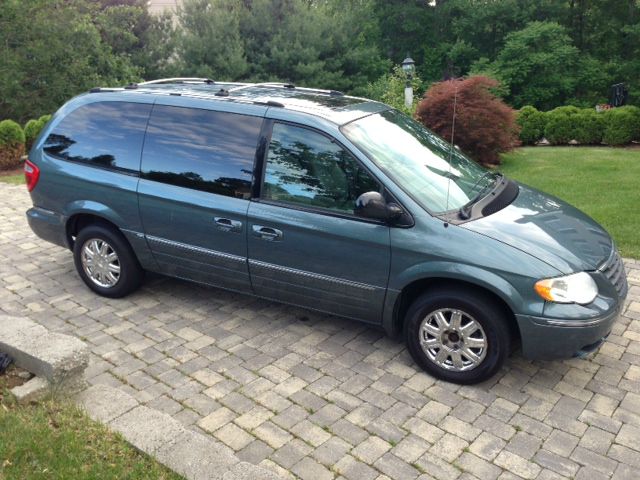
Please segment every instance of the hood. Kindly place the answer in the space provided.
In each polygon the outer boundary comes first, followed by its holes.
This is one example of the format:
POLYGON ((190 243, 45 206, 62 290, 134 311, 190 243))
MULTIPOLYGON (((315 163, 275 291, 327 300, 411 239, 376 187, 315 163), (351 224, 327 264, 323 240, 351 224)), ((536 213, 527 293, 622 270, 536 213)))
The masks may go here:
POLYGON ((547 263, 564 273, 595 269, 609 257, 613 245, 610 235, 597 223, 581 211, 561 200, 519 183, 519 194, 513 203, 501 210, 488 216, 462 224, 462 227, 492 238, 521 250, 547 263))

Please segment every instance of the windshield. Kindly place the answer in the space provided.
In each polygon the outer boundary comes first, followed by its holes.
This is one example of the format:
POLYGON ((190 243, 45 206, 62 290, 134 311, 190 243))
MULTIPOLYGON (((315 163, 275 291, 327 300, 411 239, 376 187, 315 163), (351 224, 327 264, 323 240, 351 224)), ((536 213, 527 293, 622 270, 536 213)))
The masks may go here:
POLYGON ((425 128, 422 124, 395 110, 389 110, 359 119, 342 127, 343 134, 352 142, 392 179, 426 209, 436 214, 458 209, 478 199, 479 195, 496 182, 497 175, 478 165, 437 135, 425 128))

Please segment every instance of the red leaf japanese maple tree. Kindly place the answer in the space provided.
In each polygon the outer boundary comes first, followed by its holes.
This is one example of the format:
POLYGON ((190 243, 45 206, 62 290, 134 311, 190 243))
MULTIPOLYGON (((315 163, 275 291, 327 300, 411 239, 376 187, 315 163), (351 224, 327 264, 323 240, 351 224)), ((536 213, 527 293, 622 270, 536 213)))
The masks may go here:
POLYGON ((491 89, 499 85, 496 80, 482 76, 473 76, 468 78, 443 81, 432 85, 417 106, 416 118, 427 127, 450 142, 453 121, 454 97, 456 101, 456 110, 454 144, 478 163, 485 165, 500 165, 499 154, 510 150, 519 144, 518 136, 519 128, 516 122, 516 112, 493 93, 491 89))

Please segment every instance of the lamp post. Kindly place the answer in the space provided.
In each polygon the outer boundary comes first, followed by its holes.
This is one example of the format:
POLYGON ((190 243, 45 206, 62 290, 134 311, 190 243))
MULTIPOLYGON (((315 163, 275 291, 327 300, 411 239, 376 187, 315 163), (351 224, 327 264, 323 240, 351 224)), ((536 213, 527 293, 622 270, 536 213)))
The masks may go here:
POLYGON ((413 94, 412 81, 415 70, 415 62, 407 53, 407 57, 403 61, 401 65, 403 70, 405 73, 407 78, 404 92, 405 96, 405 106, 409 109, 413 106, 413 94))

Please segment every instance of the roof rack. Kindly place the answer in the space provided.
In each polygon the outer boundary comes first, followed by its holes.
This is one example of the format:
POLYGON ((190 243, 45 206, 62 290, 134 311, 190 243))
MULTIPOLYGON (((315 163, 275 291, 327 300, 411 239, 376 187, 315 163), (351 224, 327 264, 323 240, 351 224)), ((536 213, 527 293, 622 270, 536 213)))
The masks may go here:
POLYGON ((333 96, 342 96, 346 95, 343 92, 336 90, 331 89, 331 90, 312 88, 303 87, 299 87, 300 90, 311 92, 316 92, 326 94, 333 96))
POLYGON ((190 77, 174 77, 172 78, 167 78, 148 81, 137 83, 138 86, 159 84, 172 83, 200 83, 213 84, 217 83, 213 80, 208 78, 190 77))
POLYGON ((94 87, 89 90, 89 93, 110 92, 123 91, 124 89, 125 88, 117 87, 94 87))
POLYGON ((229 92, 233 92, 245 89, 257 87, 275 87, 288 88, 292 89, 296 86, 290 83, 266 82, 262 82, 264 83, 246 84, 240 85, 240 86, 229 89, 229 92))
POLYGON ((295 89, 304 91, 321 93, 333 96, 344 96, 343 92, 335 90, 315 89, 316 88, 297 87, 291 83, 267 82, 263 82, 265 83, 247 84, 232 88, 228 90, 231 93, 237 91, 256 87, 259 88, 265 88, 272 87, 290 89, 295 89))

